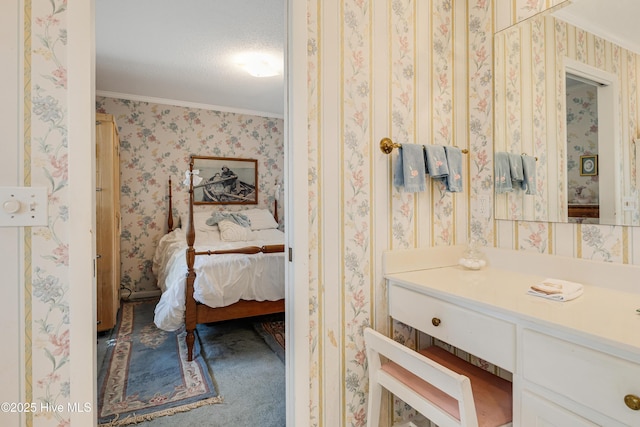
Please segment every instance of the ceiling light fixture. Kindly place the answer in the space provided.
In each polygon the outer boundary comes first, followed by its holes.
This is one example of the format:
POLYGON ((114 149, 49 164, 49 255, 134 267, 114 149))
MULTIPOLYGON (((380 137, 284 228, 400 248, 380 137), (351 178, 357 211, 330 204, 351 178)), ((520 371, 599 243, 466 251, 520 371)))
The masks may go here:
POLYGON ((237 56, 235 62, 239 66, 251 75, 255 77, 272 77, 281 74, 282 66, 281 61, 278 61, 274 56, 269 54, 252 52, 253 53, 245 53, 237 56))

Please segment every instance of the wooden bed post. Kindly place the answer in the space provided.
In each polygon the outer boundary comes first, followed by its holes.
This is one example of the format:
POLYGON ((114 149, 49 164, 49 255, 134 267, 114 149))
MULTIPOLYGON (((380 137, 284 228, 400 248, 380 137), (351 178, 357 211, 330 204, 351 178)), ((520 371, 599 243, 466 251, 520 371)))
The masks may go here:
POLYGON ((172 202, 172 181, 170 177, 168 181, 169 187, 169 192, 168 196, 169 200, 169 207, 168 211, 169 211, 167 222, 168 226, 168 232, 172 232, 173 230, 173 223, 172 202))
POLYGON ((188 350, 188 361, 192 361, 195 338, 194 332, 197 324, 196 306, 196 302, 194 298, 194 285, 196 274, 194 269, 195 255, 195 250, 194 246, 195 240, 195 233, 193 215, 194 194, 193 181, 193 171, 194 161, 192 157, 189 165, 190 175, 189 198, 189 205, 187 239, 188 248, 186 254, 186 260, 188 269, 185 293, 185 314, 186 342, 188 350))
POLYGON ((279 225, 278 210, 278 202, 277 197, 274 201, 274 218, 277 224, 278 223, 279 225))

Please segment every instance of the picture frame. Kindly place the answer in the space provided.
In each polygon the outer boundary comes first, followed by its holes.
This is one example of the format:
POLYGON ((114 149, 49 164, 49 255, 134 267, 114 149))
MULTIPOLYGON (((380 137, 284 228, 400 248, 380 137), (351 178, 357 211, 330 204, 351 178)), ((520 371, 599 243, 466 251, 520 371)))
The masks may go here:
POLYGON ((598 155, 584 155, 580 157, 580 176, 598 176, 598 155))
POLYGON ((191 155, 191 160, 194 171, 199 171, 198 175, 202 178, 202 182, 194 186, 194 204, 258 204, 258 165, 256 159, 229 158, 191 155))

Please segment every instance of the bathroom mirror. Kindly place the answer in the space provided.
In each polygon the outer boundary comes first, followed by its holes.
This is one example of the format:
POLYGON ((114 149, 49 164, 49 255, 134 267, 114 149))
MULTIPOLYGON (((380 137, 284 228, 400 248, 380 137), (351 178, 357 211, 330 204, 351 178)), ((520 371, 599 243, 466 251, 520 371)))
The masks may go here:
POLYGON ((640 36, 626 40, 629 34, 613 33, 616 29, 635 30, 637 25, 631 21, 639 16, 640 2, 632 0, 578 0, 562 4, 494 34, 494 74, 495 94, 494 123, 494 152, 525 154, 536 157, 536 194, 530 195, 521 189, 495 195, 495 219, 628 225, 640 225, 640 206, 636 168, 636 143, 640 130, 640 48, 636 45, 640 40, 640 36), (608 22, 612 24, 611 28, 603 27, 608 22))

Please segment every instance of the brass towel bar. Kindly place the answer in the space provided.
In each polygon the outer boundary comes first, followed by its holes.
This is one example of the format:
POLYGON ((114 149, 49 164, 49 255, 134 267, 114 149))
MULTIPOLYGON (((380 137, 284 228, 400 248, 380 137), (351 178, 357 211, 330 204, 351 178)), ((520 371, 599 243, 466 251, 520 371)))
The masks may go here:
MULTIPOLYGON (((395 143, 389 138, 384 137, 380 142, 380 148, 382 152, 386 154, 390 154, 393 150, 395 148, 400 148, 402 145, 398 143, 395 143)), ((465 154, 469 153, 468 149, 462 149, 461 152, 465 154)))

